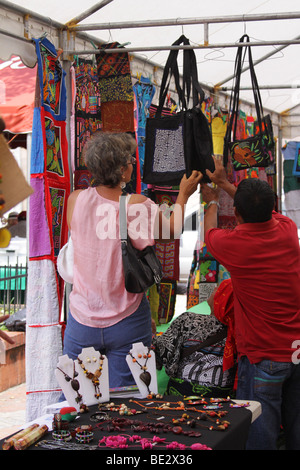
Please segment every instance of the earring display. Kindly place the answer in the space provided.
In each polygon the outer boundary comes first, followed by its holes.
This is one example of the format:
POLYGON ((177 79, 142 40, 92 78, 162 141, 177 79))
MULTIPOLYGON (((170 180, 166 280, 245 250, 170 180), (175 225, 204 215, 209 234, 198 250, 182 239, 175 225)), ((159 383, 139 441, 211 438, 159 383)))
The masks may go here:
POLYGON ((155 353, 151 348, 147 347, 142 343, 135 343, 126 358, 129 367, 136 383, 142 396, 145 397, 151 394, 158 394, 157 379, 156 370, 155 353))

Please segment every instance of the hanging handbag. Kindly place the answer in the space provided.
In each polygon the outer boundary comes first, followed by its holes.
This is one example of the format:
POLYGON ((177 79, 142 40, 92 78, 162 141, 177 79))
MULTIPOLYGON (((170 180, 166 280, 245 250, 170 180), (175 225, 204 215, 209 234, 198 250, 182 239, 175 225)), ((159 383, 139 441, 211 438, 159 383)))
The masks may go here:
POLYGON ((127 232, 127 226, 126 195, 121 195, 120 200, 119 217, 123 270, 125 281, 125 287, 128 292, 135 293, 142 293, 155 284, 159 284, 163 276, 161 264, 156 255, 154 246, 147 246, 145 249, 141 250, 136 249, 132 244, 127 232))
MULTIPOLYGON (((238 49, 235 64, 235 83, 231 94, 229 122, 224 140, 224 164, 226 165, 230 153, 234 170, 241 170, 253 167, 268 167, 275 159, 275 145, 271 120, 270 115, 263 116, 263 108, 258 84, 255 72, 250 45, 245 46, 239 46, 238 49), (240 80, 245 57, 248 51, 249 66, 257 120, 254 125, 254 131, 253 136, 243 139, 236 139, 237 124, 239 117, 239 106, 240 80)), ((245 34, 240 38, 240 43, 250 42, 249 36, 245 34)))
MULTIPOLYGON (((209 124, 201 109, 201 104, 204 99, 204 93, 198 82, 197 65, 194 51, 190 49, 183 49, 183 74, 181 87, 177 60, 178 50, 171 50, 164 69, 160 90, 159 103, 155 117, 146 119, 146 133, 145 154, 143 172, 143 182, 148 184, 165 185, 178 185, 185 173, 188 178, 193 170, 200 170, 204 176, 204 180, 209 181, 205 174, 206 168, 214 172, 214 163, 212 157, 213 149, 212 138, 209 124), (173 77, 178 95, 180 111, 168 116, 162 116, 162 110, 165 102, 172 77, 173 77), (193 103, 192 109, 187 109, 191 94, 193 103)), ((173 46, 181 44, 189 45, 189 41, 183 34, 178 40, 174 42, 173 46)))

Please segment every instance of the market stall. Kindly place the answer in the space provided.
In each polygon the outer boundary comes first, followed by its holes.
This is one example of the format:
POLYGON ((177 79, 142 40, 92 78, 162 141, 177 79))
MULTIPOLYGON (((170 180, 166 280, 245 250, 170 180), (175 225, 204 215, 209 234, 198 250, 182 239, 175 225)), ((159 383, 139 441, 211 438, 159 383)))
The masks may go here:
MULTIPOLYGON (((0 2, 3 21, 15 25, 14 32, 0 30, 1 35, 15 45, 21 43, 20 56, 32 56, 31 66, 37 64, 38 74, 33 126, 33 148, 31 154, 30 184, 36 190, 30 200, 30 238, 26 349, 27 364, 28 422, 40 416, 49 404, 56 403, 61 393, 61 388, 54 373, 62 352, 63 330, 66 317, 62 316, 65 284, 56 272, 57 255, 68 239, 66 219, 66 200, 73 189, 84 188, 92 183, 82 158, 82 149, 89 136, 99 129, 133 133, 138 143, 137 163, 134 169, 134 178, 127 192, 148 193, 157 204, 165 202, 171 206, 178 191, 178 184, 146 184, 143 177, 147 120, 156 116, 165 62, 160 66, 134 54, 147 52, 145 47, 130 48, 124 41, 103 40, 83 34, 82 30, 128 30, 142 27, 173 26, 172 21, 154 22, 126 22, 115 24, 108 22, 99 26, 78 24, 110 2, 101 2, 74 19, 62 24, 7 2, 0 2), (114 74, 107 74, 107 70, 114 66, 114 57, 122 55, 122 69, 114 69, 114 74), (26 33, 19 29, 20 22, 26 33)), ((299 131, 296 103, 292 112, 279 113, 264 106, 264 110, 270 114, 273 125, 276 149, 276 160, 267 167, 252 166, 236 170, 229 166, 229 172, 235 182, 253 175, 268 182, 277 194, 280 207, 283 175, 282 147, 284 139, 297 138, 299 131)), ((204 94, 201 104, 201 111, 212 132, 213 153, 221 154, 229 111, 230 88, 223 85, 231 80, 230 75, 227 80, 218 79, 215 86, 201 83, 204 94)), ((154 291, 149 294, 154 316, 158 323, 168 323, 174 312, 178 275, 178 241, 165 246, 157 245, 157 251, 165 272, 160 296, 154 291)), ((201 245, 196 267, 189 282, 189 307, 198 303, 225 277, 222 268, 205 251, 201 245)), ((147 46, 151 50, 175 50, 228 49, 236 50, 238 35, 232 43, 209 44, 208 25, 216 21, 212 18, 206 20, 194 18, 190 20, 176 20, 176 25, 204 24, 205 38, 204 44, 174 45, 171 39, 166 46, 147 46)), ((254 134, 255 105, 248 99, 241 99, 238 129, 241 138, 254 134)), ((176 82, 172 81, 163 105, 164 116, 173 116, 179 109, 176 82)), ((299 38, 289 38, 257 42, 256 48, 268 45, 276 48, 277 53, 290 45, 299 45, 299 38)), ((224 194, 220 215, 220 227, 234 226, 234 218, 232 210, 224 194)), ((299 20, 299 12, 277 15, 263 14, 257 18, 249 17, 248 21, 299 20)), ((227 22, 247 22, 247 15, 227 17, 227 22)), ((269 53, 254 63, 262 62, 273 55, 269 53)), ((287 89, 295 90, 297 84, 286 84, 287 89)), ((296 179, 294 189, 299 190, 297 176, 289 175, 296 179)), ((225 20, 220 16, 217 20, 221 24, 225 20)), ((244 417, 248 414, 238 410, 244 417)))

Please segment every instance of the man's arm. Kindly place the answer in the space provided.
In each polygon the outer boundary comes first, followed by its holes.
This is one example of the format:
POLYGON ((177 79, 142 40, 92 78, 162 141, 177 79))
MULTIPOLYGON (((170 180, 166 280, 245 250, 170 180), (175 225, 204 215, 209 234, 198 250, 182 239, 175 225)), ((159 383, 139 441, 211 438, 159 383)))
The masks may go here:
POLYGON ((204 238, 205 238, 207 231, 213 228, 217 228, 218 224, 218 219, 219 197, 219 192, 220 192, 219 188, 213 188, 205 184, 201 186, 201 192, 203 200, 207 205, 204 218, 204 238))

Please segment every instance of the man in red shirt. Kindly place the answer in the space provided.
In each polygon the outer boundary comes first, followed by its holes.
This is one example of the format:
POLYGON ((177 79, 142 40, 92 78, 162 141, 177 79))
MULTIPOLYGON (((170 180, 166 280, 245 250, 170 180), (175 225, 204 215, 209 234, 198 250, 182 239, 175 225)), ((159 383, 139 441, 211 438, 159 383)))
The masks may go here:
POLYGON ((300 250, 296 224, 290 219, 274 211, 275 199, 273 191, 267 183, 256 178, 245 179, 236 187, 228 182, 222 162, 215 161, 215 173, 207 172, 217 188, 201 185, 202 196, 207 205, 204 221, 205 241, 208 251, 230 272, 233 287, 237 350, 239 355, 237 398, 244 400, 256 400, 262 404, 262 414, 251 426, 247 443, 247 449, 275 449, 281 424, 284 428, 287 448, 300 450, 300 367, 296 349, 300 344, 300 250), (217 229, 217 215, 220 188, 232 196, 237 223, 236 229, 231 230, 217 229))

